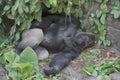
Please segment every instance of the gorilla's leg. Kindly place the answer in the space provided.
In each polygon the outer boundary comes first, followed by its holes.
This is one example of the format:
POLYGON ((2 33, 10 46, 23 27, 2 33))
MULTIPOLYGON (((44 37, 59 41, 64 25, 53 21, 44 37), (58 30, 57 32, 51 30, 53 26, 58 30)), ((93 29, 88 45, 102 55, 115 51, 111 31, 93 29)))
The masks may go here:
POLYGON ((20 40, 20 42, 17 46, 16 50, 19 55, 25 48, 29 46, 29 47, 34 48, 32 47, 36 47, 40 44, 37 42, 36 41, 38 40, 33 37, 32 38, 28 38, 27 40, 27 38, 22 40, 21 42, 20 40))
POLYGON ((55 55, 52 60, 49 64, 49 67, 44 70, 44 71, 46 75, 57 74, 58 73, 65 67, 74 59, 81 53, 79 52, 75 52, 72 50, 65 50, 62 52, 60 52, 55 55))
POLYGON ((39 45, 43 39, 43 31, 40 29, 36 29, 38 28, 35 29, 31 29, 26 31, 22 33, 22 41, 20 41, 20 42, 17 46, 16 50, 19 55, 25 48, 29 46, 29 47, 33 48, 39 45))

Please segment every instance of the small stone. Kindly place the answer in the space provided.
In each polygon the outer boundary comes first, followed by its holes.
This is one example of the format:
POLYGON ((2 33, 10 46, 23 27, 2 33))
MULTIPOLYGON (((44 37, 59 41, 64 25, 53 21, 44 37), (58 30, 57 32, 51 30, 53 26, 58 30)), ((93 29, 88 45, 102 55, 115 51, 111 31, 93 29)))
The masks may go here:
POLYGON ((96 78, 91 76, 91 77, 84 78, 83 80, 96 80, 96 78))
POLYGON ((120 80, 120 72, 117 72, 110 74, 111 79, 114 80, 120 80))
POLYGON ((7 74, 5 70, 2 66, 1 64, 0 66, 0 80, 6 80, 8 79, 4 79, 6 74, 7 74))

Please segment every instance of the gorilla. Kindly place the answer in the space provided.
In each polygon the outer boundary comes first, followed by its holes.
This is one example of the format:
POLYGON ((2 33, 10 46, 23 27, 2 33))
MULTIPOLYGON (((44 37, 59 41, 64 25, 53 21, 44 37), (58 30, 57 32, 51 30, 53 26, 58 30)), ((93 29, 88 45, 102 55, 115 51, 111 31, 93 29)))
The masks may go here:
MULTIPOLYGON (((49 52, 56 53, 56 54, 52 59, 49 64, 47 68, 44 69, 45 74, 47 75, 56 74, 58 73, 64 68, 73 60, 78 57, 81 52, 86 48, 94 45, 94 36, 86 32, 82 32, 80 29, 80 21, 77 19, 73 17, 69 17, 69 18, 64 16, 56 15, 48 15, 50 16, 43 17, 42 22, 37 21, 33 21, 30 30, 26 31, 22 34, 22 41, 18 44, 16 49, 18 53, 20 53, 28 46, 29 46, 34 49, 36 53, 40 53, 41 55, 40 51, 45 50, 45 51, 51 53, 49 52)), ((42 54, 44 54, 43 52, 42 54)))

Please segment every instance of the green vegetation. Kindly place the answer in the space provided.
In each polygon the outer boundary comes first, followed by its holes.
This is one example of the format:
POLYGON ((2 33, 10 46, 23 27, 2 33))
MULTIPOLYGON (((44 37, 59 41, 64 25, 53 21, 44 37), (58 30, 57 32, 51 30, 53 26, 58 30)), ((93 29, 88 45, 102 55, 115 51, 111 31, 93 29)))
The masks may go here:
MULTIPOLYGON (((19 56, 17 55, 12 51, 14 46, 20 38, 20 34, 22 30, 28 29, 30 28, 31 22, 34 19, 36 19, 40 21, 42 20, 41 15, 42 17, 42 12, 44 13, 47 9, 47 13, 54 14, 63 14, 71 16, 71 15, 76 17, 80 18, 81 26, 82 30, 85 31, 89 31, 93 33, 94 35, 98 35, 99 37, 98 45, 100 46, 102 44, 106 46, 110 45, 110 41, 108 40, 106 40, 106 18, 108 13, 113 15, 115 19, 116 18, 120 18, 120 1, 118 0, 0 0, 0 63, 3 64, 8 72, 8 76, 12 78, 14 80, 32 80, 32 78, 36 78, 36 80, 43 80, 43 76, 40 73, 38 67, 37 58, 35 54, 34 55, 34 51, 29 48, 28 48, 19 56), (6 36, 4 31, 7 30, 4 28, 8 28, 3 22, 3 18, 1 18, 5 15, 8 18, 15 21, 13 25, 11 27, 10 25, 10 30, 9 35, 6 36), (95 12, 91 13, 90 10, 96 4, 100 5, 99 6, 99 7, 95 12), (26 54, 29 53, 29 55, 26 54), (28 56, 27 57, 27 58, 24 57, 28 56), (31 57, 32 55, 32 59, 31 57), (34 61, 33 59, 34 57, 34 61)), ((86 68, 86 72, 94 76, 98 76, 98 78, 101 78, 102 75, 107 75, 106 70, 107 72, 110 68, 110 72, 115 71, 119 71, 119 67, 116 66, 120 66, 119 62, 115 61, 111 62, 104 62, 104 61, 94 66, 89 67, 91 68, 86 68)), ((105 80, 109 80, 107 76, 105 76, 106 78, 105 80)), ((100 80, 104 80, 105 79, 98 79, 100 80)))
POLYGON ((120 61, 118 57, 109 58, 108 60, 107 55, 106 51, 105 53, 102 53, 102 50, 98 49, 94 49, 92 50, 91 50, 87 51, 89 50, 83 51, 83 52, 79 58, 77 58, 81 60, 79 61, 83 61, 85 65, 83 66, 86 67, 81 70, 82 71, 88 74, 89 75, 96 77, 97 80, 111 80, 111 77, 110 79, 109 74, 113 73, 114 72, 120 72, 120 61))
POLYGON ((38 80, 45 80, 45 77, 44 79, 42 75, 39 71, 38 60, 36 53, 29 47, 27 48, 22 52, 20 56, 19 56, 12 51, 8 52, 4 54, 6 62, 7 60, 8 62, 9 63, 5 65, 5 67, 8 72, 8 77, 9 75, 12 79, 13 80, 33 80, 31 79, 38 80))
POLYGON ((105 61, 107 62, 104 61, 100 62, 100 63, 93 66, 92 66, 85 68, 85 72, 86 72, 90 75, 97 77, 97 80, 111 80, 109 76, 108 75, 113 72, 120 72, 120 61, 118 60, 114 60, 112 61, 107 61, 109 62, 105 61))

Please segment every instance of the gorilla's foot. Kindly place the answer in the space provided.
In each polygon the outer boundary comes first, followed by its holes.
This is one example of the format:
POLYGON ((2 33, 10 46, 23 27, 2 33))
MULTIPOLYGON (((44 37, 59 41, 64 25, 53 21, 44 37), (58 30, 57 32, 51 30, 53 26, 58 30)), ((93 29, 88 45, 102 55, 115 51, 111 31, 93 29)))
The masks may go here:
POLYGON ((43 60, 47 58, 48 58, 49 54, 50 53, 46 50, 48 49, 43 48, 45 47, 38 46, 34 49, 37 55, 39 60, 43 60))
POLYGON ((53 75, 58 74, 60 72, 60 68, 58 66, 54 66, 52 67, 47 67, 44 69, 44 73, 48 76, 52 74, 53 75))

